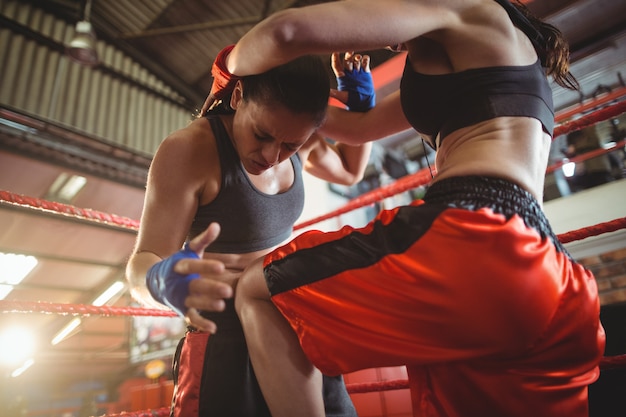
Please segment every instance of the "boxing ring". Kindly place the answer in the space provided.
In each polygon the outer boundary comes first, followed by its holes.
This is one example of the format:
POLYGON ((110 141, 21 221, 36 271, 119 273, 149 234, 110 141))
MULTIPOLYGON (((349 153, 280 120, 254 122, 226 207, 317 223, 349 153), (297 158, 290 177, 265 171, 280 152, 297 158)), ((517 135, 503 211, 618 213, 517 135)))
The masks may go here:
MULTIPOLYGON (((140 222, 129 218, 13 193, 9 191, 0 190, 0 205, 6 205, 23 210, 34 211, 48 215, 68 218, 74 221, 92 223, 101 226, 137 232, 140 222)), ((5 314, 50 314, 72 316, 100 316, 104 317, 125 316, 177 317, 173 311, 135 307, 99 306, 79 304, 69 304, 40 301, 27 302, 23 301, 0 300, 0 313, 5 314)), ((293 230, 299 230, 323 221, 381 201, 386 198, 391 197, 418 187, 427 185, 431 179, 431 171, 427 168, 399 179, 393 183, 363 194, 337 209, 315 218, 297 224, 293 230)), ((555 128, 554 137, 587 127, 618 116, 626 111, 626 102, 624 100, 590 112, 577 119, 561 123, 555 128)), ((559 234, 558 238, 563 244, 626 229, 626 217, 620 217, 615 219, 559 234)), ((393 391, 408 389, 408 379, 400 378, 361 382, 352 382, 346 377, 347 391, 353 396, 365 393, 393 391)), ((170 411, 167 407, 163 408, 107 414, 109 416, 141 417, 169 416, 170 411)), ((616 369, 626 369, 626 354, 603 357, 600 364, 601 371, 616 369)), ((626 140, 621 140, 609 149, 599 149, 569 159, 569 162, 580 162, 626 146, 626 140)), ((560 168, 566 162, 562 161, 548 167, 547 174, 560 168)), ((561 119, 588 109, 579 106, 576 113, 562 115, 561 119)), ((615 98, 606 98, 607 103, 615 98)))

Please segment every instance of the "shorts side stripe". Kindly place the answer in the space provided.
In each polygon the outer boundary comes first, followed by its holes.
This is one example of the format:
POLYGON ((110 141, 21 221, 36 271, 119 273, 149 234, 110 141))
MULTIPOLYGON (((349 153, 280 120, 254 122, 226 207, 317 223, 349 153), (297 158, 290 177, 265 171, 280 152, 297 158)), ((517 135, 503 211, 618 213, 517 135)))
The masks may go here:
MULTIPOLYGON (((371 224, 361 229, 355 229, 347 234, 342 230, 322 235, 323 242, 311 247, 307 244, 308 234, 304 233, 294 240, 296 248, 302 245, 306 247, 267 264, 264 270, 270 292, 274 295, 336 275, 347 270, 363 268, 374 264, 387 255, 402 253, 427 232, 436 218, 448 207, 444 205, 412 205, 382 212, 371 224)), ((312 238, 320 238, 320 233, 313 233, 312 238)))

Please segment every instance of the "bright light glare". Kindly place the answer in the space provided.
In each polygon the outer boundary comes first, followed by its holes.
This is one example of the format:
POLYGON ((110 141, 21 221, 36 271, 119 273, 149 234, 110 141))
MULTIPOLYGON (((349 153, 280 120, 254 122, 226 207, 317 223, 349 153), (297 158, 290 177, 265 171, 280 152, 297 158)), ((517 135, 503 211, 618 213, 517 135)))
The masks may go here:
POLYGON ((34 360, 32 358, 25 361, 22 366, 16 369, 11 373, 11 377, 18 377, 34 364, 34 360))
POLYGON ((602 145, 602 148, 605 149, 610 149, 615 147, 617 142, 611 141, 602 145))
POLYGON ((11 285, 0 284, 0 300, 4 299, 13 289, 13 286, 11 285))
MULTIPOLYGON (((121 281, 116 281, 106 290, 99 296, 94 300, 92 304, 96 306, 101 306, 105 304, 112 298, 121 291, 124 287, 124 283, 121 281)), ((56 345, 68 337, 81 323, 81 318, 75 318, 66 325, 66 326, 55 335, 51 342, 52 345, 56 345)))
POLYGON ((37 264, 37 260, 35 257, 18 254, 7 253, 0 253, 0 264, 2 267, 0 270, 0 283, 15 285, 19 284, 24 278, 37 264))
POLYGON ((12 366, 16 366, 22 364, 28 358, 33 356, 35 349, 35 337, 28 329, 20 327, 5 328, 0 335, 0 361, 3 365, 12 366))
POLYGON ((91 303, 95 306, 101 306, 105 304, 121 291, 124 287, 124 283, 121 281, 116 281, 106 290, 91 303))
POLYGON ((52 345, 55 345, 59 343, 63 340, 82 323, 80 318, 75 318, 67 324, 62 330, 58 332, 51 342, 52 345))
POLYGON ((0 300, 4 299, 12 291, 14 286, 20 283, 32 270, 38 263, 36 257, 9 253, 0 253, 0 300))
POLYGON ((568 162, 563 165, 562 168, 564 175, 569 178, 573 176, 575 171, 575 163, 573 162, 568 162))
POLYGON ((87 181, 85 177, 74 175, 72 175, 58 192, 60 198, 66 201, 71 201, 85 185, 87 181))

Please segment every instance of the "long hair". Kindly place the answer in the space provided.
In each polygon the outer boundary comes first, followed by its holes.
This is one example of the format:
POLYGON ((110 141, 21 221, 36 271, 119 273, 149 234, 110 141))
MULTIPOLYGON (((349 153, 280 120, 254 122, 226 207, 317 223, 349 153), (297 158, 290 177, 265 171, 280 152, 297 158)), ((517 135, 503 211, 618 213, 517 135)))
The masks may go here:
POLYGON ((569 63, 570 53, 568 43, 559 29, 554 26, 547 23, 534 16, 525 5, 518 0, 514 0, 513 4, 530 22, 543 36, 545 43, 544 47, 537 51, 544 66, 547 70, 547 75, 552 76, 556 83, 561 86, 573 90, 579 90, 580 86, 577 80, 569 70, 569 63))

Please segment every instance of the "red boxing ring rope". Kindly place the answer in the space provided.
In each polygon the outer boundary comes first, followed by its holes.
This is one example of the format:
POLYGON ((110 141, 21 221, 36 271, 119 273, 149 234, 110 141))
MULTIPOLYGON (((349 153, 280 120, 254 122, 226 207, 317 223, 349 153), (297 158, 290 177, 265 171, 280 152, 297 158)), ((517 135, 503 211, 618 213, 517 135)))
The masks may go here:
POLYGON ((39 198, 25 196, 9 192, 10 191, 0 190, 0 204, 4 203, 12 206, 38 210, 45 213, 64 216, 74 219, 97 223, 101 225, 110 226, 137 231, 139 227, 139 221, 125 217, 106 213, 90 209, 85 209, 66 204, 44 200, 39 198))
POLYGON ((616 101, 623 100, 623 97, 626 96, 626 85, 607 93, 605 93, 581 103, 558 112, 555 116, 555 121, 559 123, 573 116, 586 113, 590 110, 596 109, 602 106, 616 101))
POLYGON ((546 172, 550 173, 560 168, 567 163, 576 163, 599 156, 612 152, 621 147, 626 147, 626 139, 625 139, 618 142, 610 148, 604 149, 605 148, 595 149, 590 151, 562 161, 560 161, 552 165, 548 166, 546 172))
POLYGON ((626 228, 626 217, 621 218, 591 226, 586 227, 557 235, 558 240, 563 244, 578 240, 581 240, 585 238, 615 231, 626 228))
POLYGON ((111 317, 114 316, 141 316, 164 317, 178 317, 177 313, 168 309, 152 309, 137 307, 99 306, 79 304, 63 303, 15 301, 7 300, 0 300, 1 313, 26 313, 24 314, 36 313, 57 314, 62 315, 85 316, 98 315, 111 317))
POLYGON ((625 112, 626 112, 626 100, 624 100, 593 112, 574 120, 568 121, 560 124, 554 129, 553 138, 569 132, 579 130, 593 125, 599 122, 613 118, 625 112))

